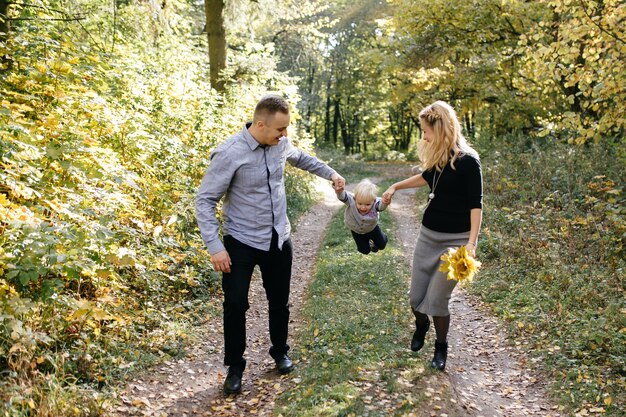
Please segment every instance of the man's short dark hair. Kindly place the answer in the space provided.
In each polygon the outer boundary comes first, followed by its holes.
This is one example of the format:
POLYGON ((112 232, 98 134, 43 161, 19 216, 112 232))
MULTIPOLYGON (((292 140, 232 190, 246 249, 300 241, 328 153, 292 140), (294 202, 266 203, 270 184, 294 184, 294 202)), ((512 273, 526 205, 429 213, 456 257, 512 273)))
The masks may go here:
POLYGON ((289 105, 287 101, 282 97, 274 94, 270 94, 261 98, 257 104, 255 108, 254 115, 254 121, 261 119, 267 119, 268 116, 272 116, 279 112, 285 114, 289 114, 289 105))

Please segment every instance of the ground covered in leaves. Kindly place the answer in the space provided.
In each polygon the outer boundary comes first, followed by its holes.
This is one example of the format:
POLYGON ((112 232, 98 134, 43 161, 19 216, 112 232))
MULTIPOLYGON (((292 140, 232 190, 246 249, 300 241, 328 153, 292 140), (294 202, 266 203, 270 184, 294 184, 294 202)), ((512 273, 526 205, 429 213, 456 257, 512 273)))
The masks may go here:
MULTIPOLYGON (((391 237, 389 248, 375 255, 363 256, 356 252, 350 237, 341 225, 341 207, 330 188, 325 184, 323 198, 299 223, 293 236, 295 250, 291 333, 292 355, 299 368, 290 376, 279 376, 268 353, 267 314, 260 279, 254 279, 251 291, 251 309, 248 314, 248 366, 244 375, 243 393, 236 397, 225 397, 220 390, 226 372, 222 364, 221 318, 218 314, 206 323, 202 342, 191 349, 185 358, 171 361, 156 369, 147 370, 142 376, 128 384, 116 409, 117 415, 190 416, 287 415, 529 416, 560 416, 563 410, 547 401, 543 379, 531 371, 532 365, 516 344, 507 342, 503 328, 476 299, 458 288, 451 302, 452 322, 449 359, 446 373, 433 372, 428 366, 432 353, 434 332, 429 333, 427 346, 418 354, 410 353, 411 321, 406 299, 412 251, 421 216, 418 202, 411 191, 399 192, 382 220, 391 237)), ((390 182, 381 176, 387 172, 402 178, 410 173, 409 166, 389 168, 383 166, 375 179, 383 189, 390 182)))

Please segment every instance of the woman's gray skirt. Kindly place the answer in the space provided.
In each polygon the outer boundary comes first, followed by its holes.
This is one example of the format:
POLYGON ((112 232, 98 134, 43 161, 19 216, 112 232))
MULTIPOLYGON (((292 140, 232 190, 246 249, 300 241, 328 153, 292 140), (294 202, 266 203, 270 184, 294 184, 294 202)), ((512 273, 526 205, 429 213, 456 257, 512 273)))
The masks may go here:
POLYGON ((433 231, 421 225, 413 256, 412 277, 410 291, 410 304, 413 309, 427 315, 436 316, 445 316, 449 315, 448 303, 454 288, 457 284, 457 280, 448 280, 446 274, 438 270, 441 264, 440 257, 450 248, 456 248, 466 244, 469 238, 469 232, 459 233, 445 233, 433 231))

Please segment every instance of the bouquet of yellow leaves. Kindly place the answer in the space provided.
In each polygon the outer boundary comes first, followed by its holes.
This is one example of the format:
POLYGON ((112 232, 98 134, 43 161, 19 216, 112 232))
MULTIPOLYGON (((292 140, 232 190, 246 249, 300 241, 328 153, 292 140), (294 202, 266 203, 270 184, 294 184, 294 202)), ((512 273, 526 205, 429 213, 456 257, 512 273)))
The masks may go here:
POLYGON ((447 273, 447 279, 451 280, 464 281, 468 282, 472 280, 478 271, 482 263, 478 261, 470 255, 465 246, 462 246, 457 249, 449 248, 447 253, 441 256, 442 263, 439 269, 442 272, 447 273))

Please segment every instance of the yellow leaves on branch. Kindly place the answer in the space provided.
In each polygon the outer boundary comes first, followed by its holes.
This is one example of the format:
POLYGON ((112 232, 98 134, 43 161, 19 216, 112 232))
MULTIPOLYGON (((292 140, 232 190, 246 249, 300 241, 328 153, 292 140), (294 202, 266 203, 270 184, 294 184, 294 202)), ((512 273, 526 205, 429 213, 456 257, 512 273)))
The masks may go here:
POLYGON ((438 270, 447 274, 447 279, 451 280, 464 281, 468 282, 472 280, 478 271, 482 263, 478 261, 470 255, 465 246, 462 246, 457 249, 451 248, 440 258, 443 262, 438 270))
POLYGON ((78 300, 74 303, 76 304, 76 309, 69 315, 67 319, 68 321, 77 320, 86 317, 92 318, 96 320, 109 320, 115 317, 112 316, 104 310, 100 308, 90 301, 86 300, 78 300))
POLYGON ((51 69, 55 72, 61 74, 68 74, 72 71, 72 67, 69 63, 65 62, 58 60, 60 61, 53 61, 50 66, 51 69))

